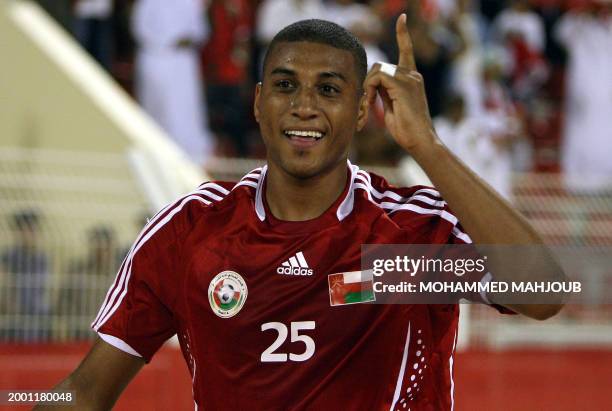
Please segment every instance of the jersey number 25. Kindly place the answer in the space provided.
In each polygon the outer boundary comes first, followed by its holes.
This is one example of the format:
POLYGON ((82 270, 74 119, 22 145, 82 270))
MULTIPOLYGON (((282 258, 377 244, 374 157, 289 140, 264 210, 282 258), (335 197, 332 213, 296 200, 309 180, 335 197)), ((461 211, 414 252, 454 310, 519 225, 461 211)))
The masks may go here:
POLYGON ((305 361, 312 357, 315 351, 315 342, 309 335, 299 335, 299 330, 311 330, 315 329, 315 321, 290 322, 291 334, 291 342, 300 341, 304 343, 306 350, 300 354, 288 353, 274 353, 287 339, 288 329, 285 324, 278 322, 269 322, 261 325, 261 331, 272 330, 276 330, 278 334, 276 339, 261 355, 261 362, 278 362, 297 361, 305 361))

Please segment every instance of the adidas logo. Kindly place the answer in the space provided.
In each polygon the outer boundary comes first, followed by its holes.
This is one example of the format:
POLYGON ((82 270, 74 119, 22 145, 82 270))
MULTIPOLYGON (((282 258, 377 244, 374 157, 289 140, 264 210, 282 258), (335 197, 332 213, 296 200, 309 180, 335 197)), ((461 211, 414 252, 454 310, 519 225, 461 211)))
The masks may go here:
POLYGON ((311 276, 313 274, 313 270, 309 268, 307 263, 302 252, 300 251, 286 261, 281 264, 276 270, 278 274, 311 276))

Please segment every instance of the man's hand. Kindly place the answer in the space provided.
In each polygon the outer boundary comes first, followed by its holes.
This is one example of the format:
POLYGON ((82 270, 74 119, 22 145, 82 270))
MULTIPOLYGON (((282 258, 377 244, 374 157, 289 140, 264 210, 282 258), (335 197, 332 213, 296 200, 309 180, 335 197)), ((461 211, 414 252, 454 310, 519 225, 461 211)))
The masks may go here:
POLYGON ((423 79, 416 69, 412 43, 406 24, 406 14, 401 14, 396 22, 396 38, 399 50, 399 58, 394 77, 381 70, 381 63, 376 63, 367 76, 364 82, 364 89, 370 104, 375 103, 377 92, 381 97, 384 107, 384 118, 387 129, 399 145, 411 154, 434 144, 437 141, 428 108, 423 79))
MULTIPOLYGON (((475 244, 504 245, 535 245, 534 249, 538 252, 531 265, 526 264, 522 273, 517 273, 512 262, 508 263, 508 255, 501 258, 489 258, 489 265, 496 281, 520 281, 523 275, 529 275, 532 281, 567 281, 564 273, 547 249, 539 235, 524 218, 446 148, 436 136, 429 113, 422 76, 416 70, 412 44, 406 25, 406 14, 401 14, 396 23, 396 33, 399 50, 399 61, 397 66, 376 64, 368 74, 364 82, 364 89, 370 104, 375 101, 377 93, 381 96, 384 107, 384 116, 386 127, 398 144, 414 157, 453 211, 475 244)), ((544 319, 558 313, 564 301, 544 301, 540 304, 501 304, 514 311, 536 319, 544 319)))

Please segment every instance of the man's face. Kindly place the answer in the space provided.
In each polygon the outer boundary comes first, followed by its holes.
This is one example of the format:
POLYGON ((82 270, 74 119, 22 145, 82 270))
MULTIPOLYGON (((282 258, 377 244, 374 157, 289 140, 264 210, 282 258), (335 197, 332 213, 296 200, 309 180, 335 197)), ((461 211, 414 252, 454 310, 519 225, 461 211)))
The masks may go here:
POLYGON ((367 120, 367 105, 357 73, 353 56, 350 52, 322 44, 307 42, 278 43, 268 57, 264 71, 263 84, 257 86, 254 108, 255 117, 259 124, 271 166, 277 166, 290 175, 297 178, 309 178, 329 171, 345 162, 353 134, 362 128, 367 120))

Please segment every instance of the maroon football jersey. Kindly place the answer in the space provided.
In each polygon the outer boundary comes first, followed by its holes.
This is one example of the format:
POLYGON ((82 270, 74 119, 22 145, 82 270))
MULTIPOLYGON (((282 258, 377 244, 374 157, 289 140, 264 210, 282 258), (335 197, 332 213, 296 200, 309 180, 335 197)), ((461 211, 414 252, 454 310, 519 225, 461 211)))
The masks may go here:
POLYGON ((196 408, 208 409, 423 410, 449 410, 453 408, 453 356, 457 337, 458 305, 388 305, 364 303, 331 305, 328 275, 360 271, 361 244, 442 244, 471 242, 436 191, 428 187, 393 188, 382 178, 348 163, 348 182, 342 194, 326 212, 314 220, 298 222, 279 221, 271 213, 264 198, 266 166, 252 171, 237 183, 209 182, 159 212, 142 231, 125 260, 92 326, 107 343, 148 361, 166 340, 176 333, 192 376, 196 408))

